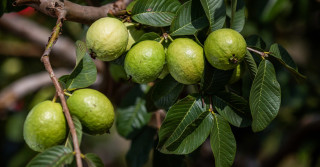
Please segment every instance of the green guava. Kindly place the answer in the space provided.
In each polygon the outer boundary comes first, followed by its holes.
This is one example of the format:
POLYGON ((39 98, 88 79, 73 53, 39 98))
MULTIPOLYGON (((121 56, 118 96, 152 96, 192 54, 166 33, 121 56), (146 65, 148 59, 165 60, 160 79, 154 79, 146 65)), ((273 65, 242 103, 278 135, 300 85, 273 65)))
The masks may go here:
POLYGON ((66 136, 67 129, 66 122, 62 109, 61 105, 59 103, 55 103, 51 101, 45 101, 38 104, 29 112, 24 124, 23 135, 24 135, 24 139, 29 147, 35 151, 41 152, 50 147, 60 144, 65 140, 66 136))
POLYGON ((127 75, 131 76, 133 81, 139 83, 147 83, 155 80, 159 76, 162 71, 163 67, 165 63, 165 54, 163 46, 159 43, 155 41, 149 40, 144 41, 140 42, 132 47, 127 54, 124 63, 124 67, 127 74, 127 75))
POLYGON ((201 78, 203 73, 204 67, 204 61, 203 48, 191 39, 185 38, 179 38, 177 39, 176 39, 170 44, 167 53, 167 57, 166 55, 168 69, 173 78, 177 81, 184 84, 194 84, 200 81, 201 78))
POLYGON ((128 38, 128 43, 126 49, 127 52, 132 46, 145 32, 143 30, 139 30, 135 28, 137 27, 132 23, 124 23, 124 24, 127 28, 129 37, 128 38))
POLYGON ((220 29, 213 32, 209 35, 205 41, 204 46, 205 55, 209 63, 214 67, 218 69, 224 70, 228 70, 233 69, 243 60, 246 52, 246 42, 241 34, 234 30, 225 28, 226 29, 220 29))
POLYGON ((231 77, 229 81, 228 80, 228 84, 232 84, 236 82, 241 78, 244 71, 244 66, 242 64, 238 64, 236 68, 234 69, 231 77))
POLYGON ((83 132, 93 135, 103 134, 109 131, 113 124, 115 115, 113 105, 105 95, 96 90, 90 89, 81 89, 74 91, 67 101, 67 104, 71 114, 78 117, 83 126, 83 132))
POLYGON ((127 47, 128 41, 128 34, 126 26, 120 21, 117 19, 109 17, 105 17, 98 20, 93 23, 89 28, 87 32, 86 38, 86 42, 88 49, 95 53, 95 56, 99 59, 105 61, 109 61, 113 60, 117 58, 125 52, 127 47))

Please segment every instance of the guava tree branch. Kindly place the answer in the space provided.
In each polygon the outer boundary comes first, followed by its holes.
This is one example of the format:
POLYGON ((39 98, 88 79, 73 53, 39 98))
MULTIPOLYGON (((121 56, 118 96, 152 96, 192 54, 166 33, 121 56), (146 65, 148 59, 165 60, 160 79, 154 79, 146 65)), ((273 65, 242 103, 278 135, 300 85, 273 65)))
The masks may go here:
POLYGON ((54 72, 50 63, 49 56, 53 46, 57 40, 61 31, 61 29, 66 13, 65 11, 61 11, 58 16, 58 19, 56 25, 53 30, 51 37, 49 39, 48 43, 44 52, 41 58, 46 70, 47 70, 54 85, 57 93, 60 99, 65 116, 68 124, 73 141, 74 149, 76 157, 77 167, 82 167, 81 153, 77 136, 74 124, 71 117, 69 110, 67 106, 66 101, 63 90, 60 85, 58 80, 54 72))
POLYGON ((73 21, 85 24, 90 24, 96 20, 100 18, 105 17, 109 14, 117 15, 119 11, 121 13, 132 0, 117 0, 116 2, 107 4, 103 6, 99 7, 88 6, 84 6, 71 2, 67 0, 17 0, 12 4, 17 6, 26 5, 32 7, 41 12, 52 17, 57 17, 57 19, 60 12, 61 11, 65 11, 66 15, 65 19, 71 21, 73 21))

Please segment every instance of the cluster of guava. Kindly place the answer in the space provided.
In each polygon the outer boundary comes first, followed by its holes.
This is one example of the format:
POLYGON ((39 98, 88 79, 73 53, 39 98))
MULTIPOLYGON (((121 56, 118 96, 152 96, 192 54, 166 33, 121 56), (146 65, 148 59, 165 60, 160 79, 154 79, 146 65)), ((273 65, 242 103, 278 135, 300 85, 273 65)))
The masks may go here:
POLYGON ((234 69, 233 76, 228 83, 234 83, 240 78, 241 70, 240 64, 243 59, 246 52, 246 43, 241 34, 231 29, 220 29, 213 32, 207 37, 204 44, 204 48, 192 39, 188 38, 178 38, 172 41, 168 47, 164 47, 161 43, 153 40, 146 40, 136 43, 136 41, 145 31, 136 29, 133 23, 122 23, 119 19, 107 17, 108 18, 102 18, 93 23, 88 30, 86 38, 87 46, 92 54, 97 58, 104 61, 111 61, 116 59, 126 53, 124 63, 124 68, 127 76, 137 83, 146 83, 154 81, 158 78, 162 79, 169 73, 177 81, 183 84, 195 84, 199 82, 203 74, 205 62, 205 59, 214 67, 221 70, 229 70, 234 69))
MULTIPOLYGON (((97 58, 104 61, 111 61, 117 59, 127 51, 124 62, 124 69, 126 73, 134 82, 141 83, 146 83, 154 81, 158 78, 162 79, 169 73, 177 81, 183 84, 195 84, 199 82, 202 77, 206 60, 214 67, 221 70, 230 70, 235 69, 229 83, 235 82, 240 78, 241 70, 240 63, 244 58, 246 51, 246 43, 243 37, 237 32, 231 29, 220 29, 213 32, 206 39, 203 47, 193 40, 188 38, 178 38, 172 41, 169 46, 165 48, 161 43, 153 40, 146 40, 136 43, 137 40, 144 34, 144 30, 137 30, 134 24, 130 23, 124 23, 115 18, 106 17, 98 20, 92 24, 88 30, 86 38, 86 44, 91 53, 97 58)), ((50 147, 61 143, 65 140, 67 131, 66 121, 60 104, 50 101, 45 101, 35 106, 29 113, 26 119, 24 127, 24 138, 27 144, 35 151, 42 151, 50 147)), ((108 132, 114 121, 114 109, 108 98, 98 91, 90 89, 81 89, 74 91, 67 101, 67 104, 71 114, 76 116, 81 122, 84 132, 94 135, 101 134, 108 132)))
MULTIPOLYGON (((67 132, 68 131, 65 117, 62 108, 61 104, 51 101, 45 101, 38 104, 29 112, 24 124, 24 138, 28 146, 32 149, 36 151, 41 152, 48 148, 56 145, 61 144, 66 140, 67 132)), ((109 131, 113 124, 115 115, 113 106, 107 97, 103 94, 98 91, 91 89, 80 89, 73 92, 71 96, 67 100, 67 105, 69 109, 71 115, 76 116, 80 121, 83 127, 83 131, 90 135, 94 135, 103 134, 109 131)))

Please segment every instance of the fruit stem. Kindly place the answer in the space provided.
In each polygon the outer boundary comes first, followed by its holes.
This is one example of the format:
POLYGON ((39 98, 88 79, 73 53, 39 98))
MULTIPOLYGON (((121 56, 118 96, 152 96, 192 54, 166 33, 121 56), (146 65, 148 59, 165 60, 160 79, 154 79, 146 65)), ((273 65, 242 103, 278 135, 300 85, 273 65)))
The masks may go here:
POLYGON ((52 101, 54 104, 56 102, 58 95, 56 92, 55 94, 52 101))
POLYGON ((214 115, 215 114, 213 109, 212 100, 212 96, 210 96, 209 99, 210 100, 209 111, 212 112, 210 113, 214 115))
POLYGON ((171 36, 169 34, 168 37, 171 42, 173 42, 173 40, 171 36))
POLYGON ((160 37, 160 39, 159 43, 162 44, 164 40, 164 37, 160 37))
POLYGON ((267 55, 271 53, 269 52, 262 52, 252 48, 248 47, 247 48, 248 50, 258 54, 260 55, 262 59, 264 59, 269 56, 267 55))
POLYGON ((72 94, 65 91, 64 90, 64 94, 67 96, 71 97, 72 95, 72 94))

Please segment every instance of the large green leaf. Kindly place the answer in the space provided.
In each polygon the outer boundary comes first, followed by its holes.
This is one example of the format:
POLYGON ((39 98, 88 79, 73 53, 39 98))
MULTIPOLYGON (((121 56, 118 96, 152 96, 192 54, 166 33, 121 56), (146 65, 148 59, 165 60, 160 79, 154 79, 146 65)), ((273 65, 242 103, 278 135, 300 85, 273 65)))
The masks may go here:
POLYGON ((70 75, 65 75, 59 78, 60 83, 62 83, 66 89, 70 91, 75 89, 88 87, 96 81, 97 71, 95 64, 88 53, 86 47, 85 43, 81 41, 77 41, 76 44, 76 66, 70 75))
POLYGON ((64 165, 65 164, 70 164, 73 158, 73 151, 69 148, 59 145, 50 148, 41 153, 40 153, 31 160, 27 165, 27 167, 42 166, 59 167, 64 165))
POLYGON ((98 156, 95 154, 91 153, 87 153, 86 155, 85 153, 85 158, 84 158, 88 165, 88 167, 104 167, 104 165, 102 161, 99 156, 98 156))
POLYGON ((81 60, 73 71, 69 76, 68 80, 66 84, 67 89, 70 90, 87 87, 94 83, 96 81, 97 71, 95 64, 91 58, 88 54, 85 54, 85 55, 82 60, 81 60))
POLYGON ((179 10, 177 12, 177 17, 174 18, 171 25, 170 30, 170 34, 171 36, 184 35, 193 35, 198 31, 204 28, 209 24, 205 14, 199 1, 191 1, 191 0, 187 2, 180 6, 179 10))
POLYGON ((136 21, 140 23, 152 26, 159 27, 169 26, 175 16, 176 12, 181 4, 178 0, 139 0, 134 6, 132 10, 132 18, 136 21))
POLYGON ((224 89, 225 85, 227 84, 231 77, 233 72, 233 70, 220 70, 213 67, 207 62, 206 61, 204 72, 201 81, 201 90, 206 94, 213 94, 218 91, 224 89))
POLYGON ((271 56, 275 57, 280 63, 284 65, 284 67, 290 71, 296 79, 297 81, 301 82, 307 78, 303 75, 299 73, 298 68, 294 61, 292 59, 288 52, 287 52, 285 48, 278 44, 272 44, 269 51, 271 56))
MULTIPOLYGON (((76 116, 72 115, 72 118, 75 128, 78 140, 78 144, 81 145, 82 135, 83 134, 82 129, 82 125, 80 121, 76 116)), ((65 146, 71 149, 73 149, 73 142, 71 134, 70 130, 66 141, 65 146)))
POLYGON ((184 85, 180 83, 177 82, 171 75, 167 75, 164 79, 156 83, 150 91, 151 95, 151 99, 147 99, 150 100, 152 100, 155 106, 158 108, 166 109, 166 110, 174 104, 182 91, 184 87, 184 85))
POLYGON ((231 92, 227 92, 223 91, 218 93, 212 98, 212 103, 214 107, 222 117, 224 117, 228 122, 237 127, 246 127, 251 125, 251 121, 249 105, 247 101, 243 98, 231 92))
POLYGON ((170 108, 162 125, 159 131, 159 139, 158 148, 162 153, 179 154, 186 154, 190 153, 200 146, 203 143, 210 133, 212 121, 212 116, 210 113, 202 103, 201 98, 197 98, 189 95, 174 105, 170 108))
POLYGON ((252 125, 252 130, 255 132, 261 131, 266 128, 269 124, 276 116, 278 112, 280 106, 281 98, 281 92, 280 86, 276 78, 274 67, 270 61, 263 59, 259 65, 257 74, 253 82, 250 92, 249 103, 250 101, 250 108, 252 115, 253 120, 252 125))
POLYGON ((131 146, 126 156, 127 163, 129 167, 141 167, 146 163, 149 158, 150 151, 151 151, 154 145, 154 138, 156 134, 156 129, 149 127, 145 127, 142 132, 142 133, 132 139, 131 146))
POLYGON ((224 118, 217 114, 212 115, 214 118, 213 125, 210 136, 210 142, 212 150, 214 155, 215 161, 215 166, 218 167, 228 167, 232 166, 235 157, 236 149, 236 142, 233 134, 229 124, 228 123, 224 118))
POLYGON ((243 0, 232 0, 232 13, 230 23, 231 28, 239 32, 241 32, 245 24, 245 5, 243 0))
POLYGON ((117 110, 117 116, 116 125, 118 133, 122 136, 128 139, 130 139, 134 138, 149 121, 151 117, 151 114, 147 112, 145 105, 144 93, 141 89, 139 85, 136 85, 125 97, 122 102, 122 103, 117 110))
POLYGON ((252 54, 247 50, 246 54, 244 58, 244 62, 246 66, 246 67, 248 70, 251 80, 253 80, 255 78, 257 71, 258 70, 257 65, 253 57, 252 58, 252 54))
POLYGON ((222 0, 200 0, 201 3, 208 19, 211 30, 212 31, 214 31, 223 27, 225 22, 226 16, 226 9, 225 2, 222 0))

